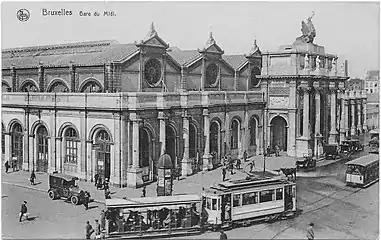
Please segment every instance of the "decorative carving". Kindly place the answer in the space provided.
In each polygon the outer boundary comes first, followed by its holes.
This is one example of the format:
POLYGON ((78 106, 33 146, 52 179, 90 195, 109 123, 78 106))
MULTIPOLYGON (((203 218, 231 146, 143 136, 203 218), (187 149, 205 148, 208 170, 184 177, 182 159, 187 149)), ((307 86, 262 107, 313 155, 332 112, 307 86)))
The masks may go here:
POLYGON ((159 84, 159 80, 161 79, 162 72, 161 65, 160 61, 156 59, 149 59, 146 63, 145 65, 144 72, 145 79, 151 87, 152 86, 156 86, 159 84))
POLYGON ((299 37, 295 40, 299 41, 297 40, 307 43, 313 43, 313 41, 316 36, 316 31, 312 21, 311 21, 315 13, 313 11, 311 16, 309 18, 308 16, 307 22, 302 21, 302 27, 301 32, 302 30, 302 36, 299 37))
POLYGON ((320 58, 321 57, 317 56, 316 61, 316 69, 320 69, 320 68, 321 64, 320 66, 321 62, 320 58))
POLYGON ((304 60, 304 69, 308 69, 309 67, 309 58, 308 54, 306 54, 304 60))
POLYGON ((270 106, 272 107, 276 106, 279 107, 283 107, 288 108, 289 102, 289 97, 270 97, 270 106))
POLYGON ((215 63, 211 63, 206 69, 206 83, 208 87, 215 87, 215 84, 216 86, 219 71, 218 67, 215 63))
POLYGON ((269 94, 280 95, 289 95, 290 89, 289 87, 270 87, 269 90, 269 94))
POLYGON ((333 58, 332 61, 332 66, 331 70, 336 71, 336 58, 333 58))

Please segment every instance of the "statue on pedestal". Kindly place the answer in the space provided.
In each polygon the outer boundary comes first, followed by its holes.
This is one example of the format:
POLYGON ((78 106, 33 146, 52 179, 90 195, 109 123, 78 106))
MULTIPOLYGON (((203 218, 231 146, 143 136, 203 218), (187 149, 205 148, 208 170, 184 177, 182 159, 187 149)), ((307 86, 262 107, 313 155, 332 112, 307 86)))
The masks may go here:
POLYGON ((336 71, 336 58, 333 58, 332 62, 332 66, 331 70, 334 71, 336 71))
POLYGON ((304 60, 304 69, 308 69, 309 67, 309 58, 308 54, 306 54, 304 60))
POLYGON ((307 22, 302 21, 302 27, 301 32, 302 30, 302 36, 299 37, 295 40, 299 41, 297 40, 307 43, 313 43, 313 41, 316 36, 316 31, 312 22, 313 21, 311 21, 315 13, 313 11, 311 16, 309 18, 308 16, 307 22))
POLYGON ((321 61, 319 56, 317 56, 316 61, 316 69, 320 69, 320 65, 321 61))

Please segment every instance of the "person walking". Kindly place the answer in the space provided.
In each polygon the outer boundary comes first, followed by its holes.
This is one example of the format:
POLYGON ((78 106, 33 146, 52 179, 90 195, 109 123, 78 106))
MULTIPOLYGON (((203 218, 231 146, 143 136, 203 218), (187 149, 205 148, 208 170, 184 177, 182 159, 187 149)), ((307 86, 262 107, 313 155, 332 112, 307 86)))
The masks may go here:
POLYGON ((226 168, 224 165, 222 168, 222 177, 223 179, 221 180, 225 181, 226 175, 226 168))
POLYGON ((141 198, 142 197, 146 197, 146 186, 144 186, 142 190, 141 198))
POLYGON ((86 221, 85 232, 86 230, 86 239, 90 239, 91 236, 94 231, 94 230, 89 222, 90 221, 86 221))
POLYGON ((308 228, 307 231, 307 239, 310 240, 314 240, 314 233, 313 226, 314 228, 314 223, 310 223, 308 228))
POLYGON ((101 230, 105 230, 105 226, 106 222, 105 223, 106 218, 104 210, 101 210, 100 217, 101 222, 100 225, 101 230))
POLYGON ((255 167, 255 163, 254 158, 250 163, 250 172, 253 172, 253 170, 255 167))
POLYGON ((96 186, 97 187, 99 175, 97 172, 94 176, 94 186, 96 186))
POLYGON ((9 168, 9 164, 8 159, 5 163, 5 172, 8 173, 9 168))
POLYGON ((230 159, 229 164, 229 166, 231 174, 232 176, 234 173, 234 166, 233 161, 234 160, 230 159))
POLYGON ((220 230, 220 240, 227 240, 228 239, 226 233, 225 234, 223 230, 220 230))
POLYGON ((105 190, 105 199, 111 199, 111 194, 109 189, 105 189, 104 192, 105 190))
POLYGON ((244 162, 248 161, 247 160, 247 153, 245 149, 243 156, 244 162))
POLYGON ((22 218, 25 214, 26 218, 28 218, 27 209, 27 201, 24 201, 22 205, 21 204, 21 208, 19 216, 19 222, 22 222, 22 218))
POLYGON ((279 157, 280 155, 280 148, 278 144, 275 146, 275 153, 276 157, 279 157))
POLYGON ((103 186, 105 191, 108 190, 109 190, 109 185, 107 177, 104 181, 103 185, 105 186, 103 186))
POLYGON ((88 191, 85 191, 85 196, 83 202, 84 207, 85 205, 85 210, 88 210, 88 204, 90 200, 90 195, 88 191))
POLYGON ((102 179, 99 175, 97 181, 97 183, 96 188, 97 186, 97 190, 100 189, 102 189, 102 179))
POLYGON ((95 239, 101 239, 101 229, 100 225, 97 218, 96 220, 95 218, 95 239))
POLYGON ((240 169, 241 161, 238 157, 236 165, 237 169, 240 169))
POLYGON ((31 186, 32 185, 36 184, 34 182, 34 181, 36 178, 36 176, 34 171, 33 169, 30 177, 31 186))

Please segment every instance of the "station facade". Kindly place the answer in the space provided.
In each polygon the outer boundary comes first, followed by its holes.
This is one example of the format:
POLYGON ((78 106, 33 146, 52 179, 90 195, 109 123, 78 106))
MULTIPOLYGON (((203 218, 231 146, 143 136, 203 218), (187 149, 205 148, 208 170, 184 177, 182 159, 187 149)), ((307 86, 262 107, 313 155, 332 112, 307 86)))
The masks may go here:
POLYGON ((346 73, 338 71, 336 66, 337 56, 326 54, 323 48, 312 43, 299 42, 274 53, 262 53, 255 42, 248 53, 239 55, 225 55, 211 33, 204 48, 195 50, 182 50, 170 47, 158 34, 152 25, 146 38, 139 43, 121 44, 114 41, 102 41, 8 49, 2 51, 2 143, 3 160, 16 161, 19 169, 46 172, 57 171, 73 175, 91 182, 95 173, 99 173, 114 185, 136 187, 148 182, 156 181, 156 165, 160 155, 167 153, 171 156, 174 168, 180 169, 184 177, 203 170, 210 170, 219 166, 224 155, 229 154, 233 158, 241 158, 245 150, 249 157, 263 153, 264 147, 278 145, 291 156, 303 156, 311 149, 314 154, 321 155, 323 151, 317 152, 324 139, 332 143, 363 129, 363 95, 349 95, 345 90, 346 73), (354 109, 348 106, 354 102, 360 106, 354 109))

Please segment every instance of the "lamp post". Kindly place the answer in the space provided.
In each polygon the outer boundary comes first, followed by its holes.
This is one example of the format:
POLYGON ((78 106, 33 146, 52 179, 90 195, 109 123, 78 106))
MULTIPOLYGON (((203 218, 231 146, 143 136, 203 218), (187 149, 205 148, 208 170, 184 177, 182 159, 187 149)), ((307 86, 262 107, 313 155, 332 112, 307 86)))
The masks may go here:
POLYGON ((170 155, 169 155, 165 153, 159 157, 157 168, 158 169, 157 190, 157 196, 167 196, 172 195, 173 187, 173 178, 172 176, 173 166, 170 155))

